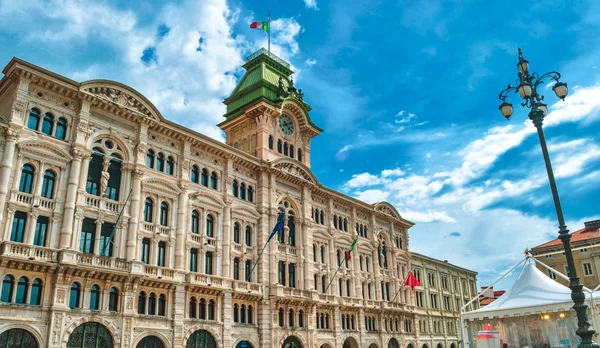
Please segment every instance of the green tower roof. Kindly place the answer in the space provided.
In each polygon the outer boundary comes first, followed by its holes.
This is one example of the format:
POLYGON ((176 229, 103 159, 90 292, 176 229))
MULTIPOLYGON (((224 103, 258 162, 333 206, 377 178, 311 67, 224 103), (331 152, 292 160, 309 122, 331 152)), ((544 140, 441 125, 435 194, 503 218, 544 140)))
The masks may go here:
MULTIPOLYGON (((246 72, 236 87, 228 98, 223 102, 227 107, 224 117, 229 121, 242 114, 247 107, 258 102, 263 101, 275 106, 279 107, 284 100, 290 98, 294 98, 304 109, 307 115, 312 108, 303 101, 303 93, 295 88, 291 76, 293 72, 290 68, 290 64, 285 61, 274 54, 262 48, 246 58, 246 62, 243 66, 246 72)), ((318 129, 313 123, 309 119, 309 123, 318 129)))

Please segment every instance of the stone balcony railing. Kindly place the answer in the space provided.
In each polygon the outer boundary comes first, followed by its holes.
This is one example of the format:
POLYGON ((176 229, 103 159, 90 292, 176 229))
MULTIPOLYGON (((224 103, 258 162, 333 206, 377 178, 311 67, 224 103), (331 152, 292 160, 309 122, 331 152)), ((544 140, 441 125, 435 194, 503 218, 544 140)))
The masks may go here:
POLYGON ((103 211, 115 214, 119 214, 122 208, 123 204, 119 202, 102 197, 94 195, 85 192, 80 194, 82 195, 80 201, 85 203, 88 208, 94 208, 100 211, 103 211))
POLYGON ((203 245, 207 245, 211 246, 216 247, 217 243, 217 239, 216 238, 207 236, 203 234, 193 233, 190 231, 188 231, 189 240, 196 243, 203 245))
POLYGON ((31 206, 47 210, 54 210, 56 207, 56 201, 53 199, 46 198, 31 194, 18 191, 12 191, 11 196, 11 201, 25 205, 31 206))
POLYGON ((28 245, 20 243, 6 241, 1 244, 0 249, 0 256, 39 261, 56 262, 57 260, 58 251, 54 249, 38 246, 28 245))
POLYGON ((126 260, 112 257, 100 256, 92 254, 82 253, 77 253, 76 260, 78 265, 84 265, 107 269, 129 272, 130 270, 130 264, 126 260))
POLYGON ((232 289, 237 292, 242 292, 251 294, 260 295, 263 293, 261 284, 249 282, 238 280, 231 280, 232 289))
POLYGON ((279 244, 278 247, 279 252, 285 254, 293 255, 297 255, 297 251, 296 247, 290 245, 284 244, 279 244))
POLYGON ((361 306, 362 304, 362 299, 349 297, 340 297, 339 301, 341 305, 348 306, 361 306))
POLYGON ((203 274, 197 273, 187 273, 186 278, 187 282, 191 284, 200 285, 213 286, 216 288, 227 289, 231 289, 231 280, 229 279, 214 275, 203 274))

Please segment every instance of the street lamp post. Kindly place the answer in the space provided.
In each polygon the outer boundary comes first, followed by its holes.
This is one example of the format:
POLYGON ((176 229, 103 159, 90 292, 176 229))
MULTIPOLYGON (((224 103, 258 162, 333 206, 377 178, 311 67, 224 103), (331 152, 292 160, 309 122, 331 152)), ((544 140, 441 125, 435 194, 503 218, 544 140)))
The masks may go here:
POLYGON ((543 121, 548 112, 547 105, 543 103, 544 97, 538 94, 537 88, 546 79, 555 80, 553 91, 559 99, 564 100, 568 93, 567 84, 559 81, 561 75, 554 71, 539 75, 535 73, 529 73, 529 62, 523 57, 522 50, 518 48, 518 73, 517 86, 509 86, 500 93, 499 97, 502 102, 499 108, 503 116, 508 120, 513 112, 512 104, 505 101, 510 92, 518 93, 524 101, 521 105, 530 109, 528 116, 536 128, 544 159, 559 224, 559 238, 563 244, 569 272, 571 294, 578 321, 578 327, 576 334, 581 337, 580 348, 600 348, 598 344, 593 341, 595 331, 591 329, 587 314, 587 308, 583 287, 577 275, 570 242, 571 236, 565 222, 548 151, 542 127, 543 121))

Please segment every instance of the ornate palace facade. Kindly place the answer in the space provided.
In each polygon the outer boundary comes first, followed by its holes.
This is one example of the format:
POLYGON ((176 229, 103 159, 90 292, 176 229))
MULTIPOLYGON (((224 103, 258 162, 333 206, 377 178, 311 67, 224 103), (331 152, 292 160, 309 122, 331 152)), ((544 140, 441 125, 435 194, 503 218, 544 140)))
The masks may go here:
MULTIPOLYGON (((302 92, 294 87, 289 64, 262 50, 247 59, 245 75, 225 103, 228 109, 221 127, 227 138, 226 145, 169 121, 145 97, 129 87, 114 81, 96 80, 79 83, 15 58, 5 67, 0 85, 0 262, 0 347, 236 347, 416 347, 437 345, 446 348, 459 344, 461 331, 446 324, 423 341, 419 322, 429 315, 415 305, 415 292, 400 285, 413 267, 407 230, 412 226, 389 203, 367 204, 322 186, 310 169, 310 140, 322 131, 309 120, 310 106, 304 102, 302 92), (275 225, 279 211, 285 211, 284 227, 270 243, 249 280, 250 270, 275 225), (355 238, 359 240, 349 262, 343 256, 355 238), (325 292, 338 265, 343 265, 325 292)), ((458 282, 475 283, 475 272, 452 273, 458 282)))

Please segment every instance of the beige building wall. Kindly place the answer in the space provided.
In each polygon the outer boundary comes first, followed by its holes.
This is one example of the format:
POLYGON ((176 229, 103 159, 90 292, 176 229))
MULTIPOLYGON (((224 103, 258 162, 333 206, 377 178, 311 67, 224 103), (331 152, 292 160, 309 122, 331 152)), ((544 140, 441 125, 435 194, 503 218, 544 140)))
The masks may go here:
MULTIPOLYGON (((584 243, 572 243, 573 255, 577 274, 583 285, 592 290, 600 284, 598 272, 600 269, 600 241, 587 241, 584 243)), ((567 264, 562 246, 558 247, 549 247, 536 249, 532 249, 531 252, 534 257, 555 270, 567 276, 567 264)), ((550 271, 538 262, 536 265, 542 272, 563 285, 569 286, 569 282, 550 271)))
MULTIPOLYGON (((139 92, 114 81, 92 81, 78 83, 15 58, 4 70, 5 76, 0 83, 0 115, 5 121, 0 126, 0 279, 4 280, 0 305, 0 339, 9 332, 30 333, 39 347, 64 347, 87 327, 107 331, 105 338, 116 347, 142 347, 147 340, 155 340, 165 347, 186 347, 200 339, 215 340, 215 347, 235 347, 243 341, 254 347, 282 347, 292 342, 303 347, 387 347, 396 342, 401 347, 441 344, 443 348, 458 344, 456 316, 458 303, 467 299, 475 288, 475 273, 420 255, 412 257, 408 247, 408 229, 413 226, 388 203, 367 204, 322 186, 308 168, 309 138, 317 134, 306 132, 303 145, 306 150, 306 163, 272 154, 269 161, 256 159, 248 150, 254 139, 237 149, 168 121, 139 92), (452 297, 450 309, 415 306, 415 293, 401 286, 410 269, 421 269, 421 279, 432 271, 438 283, 417 290, 429 294, 452 297), (245 281, 246 264, 253 265, 284 207, 287 211, 284 232, 269 243, 250 281, 245 281), (336 272, 339 254, 347 250, 355 237, 359 241, 350 261, 343 264, 326 294, 322 287, 336 272), (449 290, 438 285, 443 276, 448 276, 449 290), (31 112, 39 114, 39 124, 32 125, 31 112), (106 245, 112 250, 112 256, 100 255, 106 245), (427 321, 427 332, 418 330, 421 320, 427 321), (54 185, 49 189, 48 175, 54 175, 54 185), (399 289, 399 295, 394 302, 389 301, 399 289), (114 237, 107 243, 114 227, 114 237)), ((266 106, 253 115, 260 128, 277 132, 278 111, 266 106)), ((248 126, 240 135, 246 139, 253 128, 248 126)), ((295 112, 293 121, 301 124, 296 118, 309 116, 295 112)))

